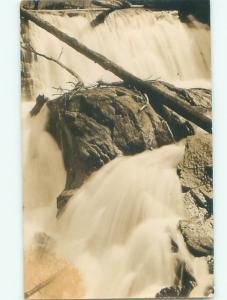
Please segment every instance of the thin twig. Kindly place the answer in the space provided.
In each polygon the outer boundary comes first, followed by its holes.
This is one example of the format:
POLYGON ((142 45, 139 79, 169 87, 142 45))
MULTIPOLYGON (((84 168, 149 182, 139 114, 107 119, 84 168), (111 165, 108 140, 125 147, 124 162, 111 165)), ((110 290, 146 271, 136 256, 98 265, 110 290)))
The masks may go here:
POLYGON ((59 65, 61 67, 69 73, 74 77, 75 77, 78 82, 81 86, 84 86, 84 84, 80 76, 75 72, 71 69, 69 68, 58 60, 52 57, 50 57, 42 53, 38 52, 30 45, 29 46, 29 47, 22 45, 21 46, 24 50, 29 51, 37 55, 38 56, 42 57, 50 61, 52 61, 59 65))
POLYGON ((147 95, 148 94, 144 94, 144 96, 146 100, 145 106, 144 104, 139 110, 139 112, 141 112, 146 109, 149 105, 149 99, 147 95))
POLYGON ((63 46, 61 50, 61 51, 57 59, 57 60, 61 60, 60 59, 63 53, 63 46))

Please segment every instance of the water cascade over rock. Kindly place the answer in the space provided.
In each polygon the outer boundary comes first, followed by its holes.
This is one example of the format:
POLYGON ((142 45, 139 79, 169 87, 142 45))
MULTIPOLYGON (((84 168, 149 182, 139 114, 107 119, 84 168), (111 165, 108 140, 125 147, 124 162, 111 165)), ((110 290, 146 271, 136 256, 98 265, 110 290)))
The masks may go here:
MULTIPOLYGON (((56 258, 70 266, 62 271, 72 281, 73 289, 62 286, 62 298, 75 296, 88 298, 190 296, 196 297, 208 295, 212 285, 212 268, 207 262, 212 262, 213 248, 212 235, 206 236, 204 241, 194 234, 194 226, 212 225, 212 196, 208 190, 212 187, 211 176, 210 138, 206 138, 200 143, 204 133, 200 132, 201 136, 189 137, 186 141, 176 142, 189 135, 187 124, 182 118, 173 121, 160 116, 151 105, 141 110, 147 99, 137 91, 123 86, 113 87, 109 86, 90 88, 71 96, 56 87, 69 88, 68 81, 74 80, 58 66, 33 55, 27 58, 25 71, 31 89, 24 99, 33 100, 40 93, 54 100, 47 102, 36 116, 31 117, 28 112, 35 103, 24 101, 24 194, 25 224, 25 251, 35 253, 42 246, 48 258, 48 266, 57 267, 56 258), (201 172, 188 172, 187 157, 193 156, 195 165, 205 147, 210 160, 208 165, 204 160, 201 172), (199 185, 205 173, 210 186, 194 188, 194 183, 199 185), (192 214, 201 216, 200 223, 192 221, 192 214)), ((194 88, 182 91, 160 81, 155 83, 209 115, 211 106, 209 86, 210 68, 209 27, 192 19, 191 26, 181 23, 176 12, 153 12, 142 9, 135 9, 113 12, 103 24, 93 29, 90 25, 94 12, 87 17, 81 12, 73 15, 42 12, 40 16, 67 33, 76 37, 89 47, 103 54, 129 71, 143 79, 157 78, 179 86, 194 88)), ((110 82, 119 80, 113 75, 74 51, 51 35, 33 24, 23 24, 24 42, 29 40, 36 50, 59 59, 78 73, 86 85, 102 80, 110 82)), ((50 286, 42 294, 43 299, 54 297, 50 286)))

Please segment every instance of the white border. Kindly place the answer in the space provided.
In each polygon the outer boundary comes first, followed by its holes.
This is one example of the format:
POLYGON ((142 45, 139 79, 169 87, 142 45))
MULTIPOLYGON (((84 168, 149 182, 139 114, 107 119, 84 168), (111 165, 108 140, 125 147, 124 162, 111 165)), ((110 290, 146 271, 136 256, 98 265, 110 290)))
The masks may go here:
MULTIPOLYGON (((21 143, 20 136, 21 132, 20 127, 20 94, 19 21, 19 2, 15 0, 6 0, 1 2, 0 7, 0 156, 1 160, 0 177, 0 196, 1 200, 0 205, 0 298, 6 300, 19 300, 23 299, 23 274, 22 251, 22 202, 21 143)), ((213 82, 214 157, 215 207, 215 280, 216 290, 214 299, 221 300, 226 300, 227 290, 227 169, 227 0, 211 0, 212 14, 212 60, 213 82)))

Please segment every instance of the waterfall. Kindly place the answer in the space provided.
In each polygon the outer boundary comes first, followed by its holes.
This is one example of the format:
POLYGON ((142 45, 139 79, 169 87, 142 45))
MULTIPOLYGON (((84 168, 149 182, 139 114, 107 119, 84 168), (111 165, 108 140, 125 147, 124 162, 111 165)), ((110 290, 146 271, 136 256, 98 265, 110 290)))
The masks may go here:
MULTIPOLYGON (((31 118, 27 111, 35 104, 31 101, 23 103, 24 172, 25 250, 30 249, 35 232, 44 232, 55 240, 55 254, 65 259, 78 269, 85 288, 85 298, 144 297, 154 297, 161 288, 173 286, 176 279, 176 268, 183 262, 187 265, 199 285, 192 291, 191 296, 198 297, 203 295, 209 280, 208 268, 205 259, 192 256, 187 249, 183 238, 178 229, 178 221, 187 217, 183 203, 180 182, 175 169, 185 153, 182 144, 166 146, 153 151, 147 151, 131 157, 118 157, 93 174, 83 186, 75 192, 60 219, 56 221, 56 198, 64 188, 66 177, 62 155, 54 139, 45 129, 48 118, 48 109, 45 105, 36 117, 31 118), (178 245, 178 252, 172 250, 171 240, 178 245)), ((55 12, 51 14, 43 12, 40 16, 65 32, 75 37, 90 48, 102 54, 142 79, 160 79, 178 85, 190 87, 210 87, 210 33, 208 27, 194 20, 189 25, 181 23, 176 12, 153 12, 140 9, 117 11, 112 13, 104 23, 95 28, 91 28, 89 21, 95 17, 93 12, 86 17, 81 14, 70 18, 67 14, 60 15, 55 12)), ((104 70, 96 64, 79 54, 47 32, 29 22, 29 39, 32 45, 37 51, 56 58, 79 74, 85 83, 89 84, 101 79, 105 81, 115 81, 119 79, 109 72, 104 70)), ((53 94, 58 92, 51 87, 70 88, 69 81, 73 81, 72 77, 57 65, 40 57, 33 57, 30 67, 30 74, 33 80, 33 99, 40 93, 53 98, 53 94)))
MULTIPOLYGON (((91 27, 89 22, 95 17, 95 13, 70 17, 66 14, 62 15, 43 13, 40 16, 64 32, 76 38, 90 48, 104 55, 130 72, 143 79, 158 78, 162 80, 186 86, 193 87, 209 86, 210 72, 210 34, 209 27, 193 19, 190 26, 180 21, 177 12, 153 12, 142 9, 116 11, 109 16, 104 23, 95 28, 91 27)), ((29 39, 33 47, 39 52, 55 58, 60 57, 60 61, 78 73, 86 84, 94 83, 96 80, 115 81, 119 79, 109 72, 104 70, 99 66, 60 41, 52 35, 30 22, 29 27, 29 39)), ((34 84, 34 95, 45 92, 50 97, 55 91, 51 87, 60 87, 69 88, 67 82, 73 80, 72 76, 65 72, 53 62, 49 62, 38 56, 32 63, 31 74, 34 84)))
POLYGON ((185 217, 180 184, 176 171, 176 166, 184 152, 184 146, 170 145, 153 151, 149 151, 130 157, 119 157, 105 166, 95 174, 89 180, 73 197, 59 222, 58 232, 60 232, 59 248, 79 269, 85 282, 87 298, 137 297, 154 296, 163 287, 174 285, 175 275, 175 267, 180 256, 185 260, 190 259, 181 236, 177 231, 178 220, 185 217), (171 238, 180 246, 179 254, 171 253, 171 238))
POLYGON ((56 198, 64 188, 66 179, 66 173, 63 162, 61 151, 51 135, 45 130, 46 123, 48 118, 48 109, 45 105, 39 114, 35 117, 30 116, 29 112, 34 105, 34 102, 23 102, 23 171, 24 193, 25 229, 25 245, 30 242, 31 239, 34 232, 46 230, 52 220, 54 220, 56 215, 56 198))
MULTIPOLYGON (((91 177, 74 195, 61 218, 57 221, 47 214, 42 216, 46 221, 43 231, 54 238, 57 243, 55 251, 59 257, 64 257, 79 270, 86 291, 85 298, 141 297, 154 297, 162 288, 174 285, 176 278, 176 270, 183 261, 191 271, 198 283, 198 287, 193 292, 195 297, 203 295, 209 282, 208 267, 205 259, 194 258, 188 251, 181 235, 177 228, 179 220, 187 217, 184 209, 180 182, 176 172, 176 166, 182 158, 184 151, 184 145, 169 145, 156 150, 149 151, 130 157, 118 157, 95 173, 91 177), (172 239, 178 246, 177 254, 171 250, 171 244, 172 239)), ((36 211, 32 214, 40 223, 40 217, 36 211)))

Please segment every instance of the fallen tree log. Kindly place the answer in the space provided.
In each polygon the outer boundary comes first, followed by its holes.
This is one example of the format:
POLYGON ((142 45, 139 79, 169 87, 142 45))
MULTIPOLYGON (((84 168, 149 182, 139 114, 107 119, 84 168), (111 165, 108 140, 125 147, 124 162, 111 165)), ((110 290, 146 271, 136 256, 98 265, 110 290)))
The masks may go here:
POLYGON ((66 34, 55 27, 48 22, 43 20, 37 16, 21 8, 21 16, 33 22, 40 27, 52 34, 60 40, 68 45, 75 50, 84 55, 107 70, 111 72, 123 80, 128 84, 135 87, 135 88, 148 95, 151 102, 157 102, 165 105, 176 112, 183 117, 188 120, 194 123, 206 131, 210 133, 212 132, 212 123, 211 119, 197 111, 196 109, 183 101, 175 98, 174 97, 163 92, 158 88, 153 85, 146 82, 125 70, 121 67, 104 56, 90 49, 81 43, 76 39, 66 34))
POLYGON ((128 8, 132 7, 131 6, 131 4, 126 0, 116 1, 114 4, 106 2, 105 3, 101 1, 93 0, 92 3, 98 6, 104 7, 109 9, 105 10, 99 14, 97 15, 95 19, 90 22, 91 26, 94 27, 104 22, 105 20, 109 14, 116 10, 128 8))
POLYGON ((95 19, 90 22, 90 25, 93 27, 95 27, 99 25, 100 24, 104 23, 104 22, 108 15, 114 11, 116 9, 107 9, 109 10, 105 10, 96 16, 95 19))

